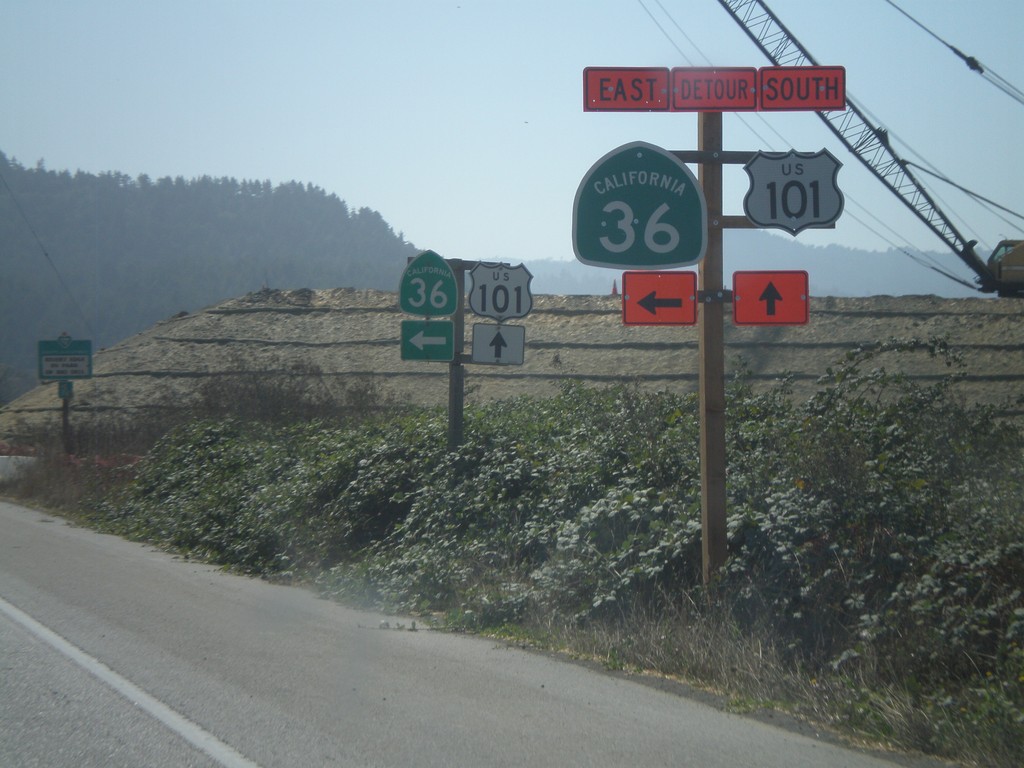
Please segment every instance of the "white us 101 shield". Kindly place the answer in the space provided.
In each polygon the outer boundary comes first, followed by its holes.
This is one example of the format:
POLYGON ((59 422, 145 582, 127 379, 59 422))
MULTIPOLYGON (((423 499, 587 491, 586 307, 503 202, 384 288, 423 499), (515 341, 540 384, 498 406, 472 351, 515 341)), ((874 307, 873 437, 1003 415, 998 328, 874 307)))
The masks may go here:
POLYGON ((533 276, 522 263, 514 267, 507 264, 480 262, 471 269, 472 287, 469 294, 469 302, 471 310, 478 315, 502 321, 511 318, 523 318, 532 310, 532 296, 529 286, 533 276))

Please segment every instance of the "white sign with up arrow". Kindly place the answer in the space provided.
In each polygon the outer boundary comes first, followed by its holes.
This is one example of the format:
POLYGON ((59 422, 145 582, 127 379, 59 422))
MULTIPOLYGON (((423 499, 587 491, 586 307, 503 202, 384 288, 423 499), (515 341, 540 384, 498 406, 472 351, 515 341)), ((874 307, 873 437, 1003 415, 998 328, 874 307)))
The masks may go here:
POLYGON ((481 324, 473 324, 472 357, 471 362, 477 364, 502 365, 522 365, 524 360, 525 338, 525 326, 481 324))

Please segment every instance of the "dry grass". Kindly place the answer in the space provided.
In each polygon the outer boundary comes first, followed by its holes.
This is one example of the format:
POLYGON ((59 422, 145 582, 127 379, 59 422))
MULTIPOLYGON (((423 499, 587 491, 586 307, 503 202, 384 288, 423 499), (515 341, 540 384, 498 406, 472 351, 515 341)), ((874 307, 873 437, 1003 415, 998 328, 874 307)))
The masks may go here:
POLYGON ((601 664, 605 669, 662 678, 710 696, 712 704, 737 714, 781 713, 850 745, 873 749, 946 756, 965 765, 1019 768, 1019 745, 1001 729, 999 722, 980 723, 965 711, 926 706, 910 684, 879 687, 872 666, 884 663, 881 659, 865 660, 851 674, 820 679, 800 672, 800 667, 764 626, 753 632, 739 629, 726 606, 700 606, 691 602, 676 605, 675 610, 654 612, 638 604, 631 607, 617 620, 579 625, 551 615, 533 616, 523 625, 497 632, 499 637, 601 664))

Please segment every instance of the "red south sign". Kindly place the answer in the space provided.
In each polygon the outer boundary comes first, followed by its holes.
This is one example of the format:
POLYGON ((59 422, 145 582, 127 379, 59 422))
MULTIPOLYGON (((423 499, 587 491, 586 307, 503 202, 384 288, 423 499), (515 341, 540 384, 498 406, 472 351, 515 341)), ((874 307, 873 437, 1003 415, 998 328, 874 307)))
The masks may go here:
POLYGON ((846 110, 845 87, 845 68, 839 67, 804 66, 800 67, 764 67, 759 70, 759 108, 763 111, 815 111, 846 110))

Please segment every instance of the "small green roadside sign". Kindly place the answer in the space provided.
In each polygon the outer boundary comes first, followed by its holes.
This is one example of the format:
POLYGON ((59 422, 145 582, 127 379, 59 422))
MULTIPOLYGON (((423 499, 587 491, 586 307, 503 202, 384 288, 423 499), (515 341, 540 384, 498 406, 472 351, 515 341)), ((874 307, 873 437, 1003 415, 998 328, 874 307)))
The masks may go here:
POLYGON ((451 362, 454 358, 454 323, 449 320, 414 320, 416 321, 401 321, 401 359, 408 360, 451 362))
POLYGON ((92 374, 92 340, 74 340, 67 334, 62 334, 57 340, 43 340, 38 342, 38 375, 40 380, 47 381, 91 378, 92 374))
POLYGON ((578 189, 574 203, 572 237, 574 250, 578 260, 588 265, 632 270, 641 269, 668 269, 693 265, 703 259, 707 238, 707 207, 702 189, 688 167, 665 149, 643 142, 633 142, 617 148, 600 159, 584 177, 578 189))
POLYGON ((427 250, 415 257, 407 266, 402 275, 399 291, 400 310, 409 314, 425 317, 441 317, 456 314, 459 302, 457 283, 454 272, 447 262, 435 252, 427 250))

